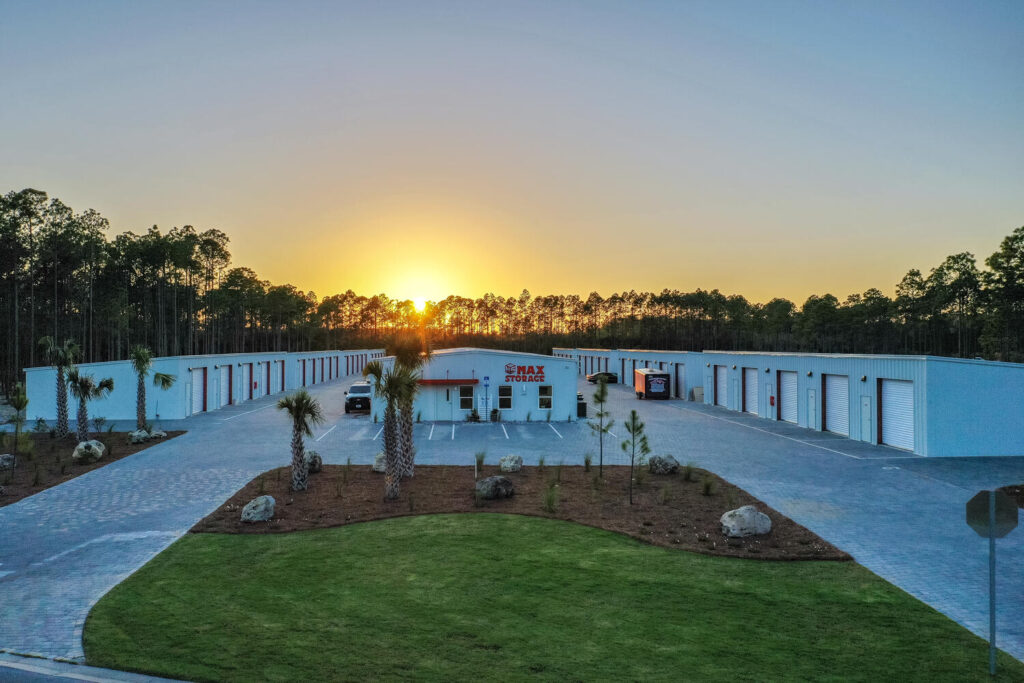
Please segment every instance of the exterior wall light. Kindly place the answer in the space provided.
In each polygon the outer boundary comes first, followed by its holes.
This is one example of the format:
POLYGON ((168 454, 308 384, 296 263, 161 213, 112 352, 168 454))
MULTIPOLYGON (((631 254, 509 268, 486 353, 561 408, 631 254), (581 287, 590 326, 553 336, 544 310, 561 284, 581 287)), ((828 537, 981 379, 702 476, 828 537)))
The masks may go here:
POLYGON ((867 378, 866 375, 863 375, 860 379, 861 382, 866 382, 867 378))
POLYGON ((768 374, 770 373, 770 368, 765 368, 765 373, 768 374))
POLYGON ((711 365, 710 363, 706 363, 706 367, 709 367, 710 369, 711 365))
POLYGON ((732 369, 737 369, 737 367, 734 363, 734 365, 732 365, 732 369))
POLYGON ((809 377, 813 376, 813 372, 811 371, 809 371, 806 373, 808 377, 809 377))

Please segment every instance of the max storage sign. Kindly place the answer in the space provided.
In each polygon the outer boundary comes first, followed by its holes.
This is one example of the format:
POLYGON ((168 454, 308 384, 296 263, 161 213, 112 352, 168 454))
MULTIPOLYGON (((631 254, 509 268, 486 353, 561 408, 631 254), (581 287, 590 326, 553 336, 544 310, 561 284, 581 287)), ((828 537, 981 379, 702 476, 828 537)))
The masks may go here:
POLYGON ((638 399, 668 399, 670 396, 670 377, 667 373, 647 368, 643 368, 634 370, 634 390, 638 399))
POLYGON ((518 365, 511 363, 505 364, 505 382, 545 382, 544 365, 518 365))

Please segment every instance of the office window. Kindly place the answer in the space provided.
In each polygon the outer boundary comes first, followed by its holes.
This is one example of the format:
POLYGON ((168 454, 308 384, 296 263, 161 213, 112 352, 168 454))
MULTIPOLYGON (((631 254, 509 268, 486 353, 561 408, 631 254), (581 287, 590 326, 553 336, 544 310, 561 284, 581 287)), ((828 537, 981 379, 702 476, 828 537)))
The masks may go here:
POLYGON ((512 403, 513 389, 511 385, 501 385, 498 389, 499 404, 498 407, 501 410, 512 410, 512 403))
POLYGON ((460 410, 472 410, 474 406, 473 402, 474 392, 474 386, 460 386, 459 391, 460 410))
POLYGON ((539 401, 538 405, 539 409, 551 409, 552 405, 552 385, 539 385, 539 401))

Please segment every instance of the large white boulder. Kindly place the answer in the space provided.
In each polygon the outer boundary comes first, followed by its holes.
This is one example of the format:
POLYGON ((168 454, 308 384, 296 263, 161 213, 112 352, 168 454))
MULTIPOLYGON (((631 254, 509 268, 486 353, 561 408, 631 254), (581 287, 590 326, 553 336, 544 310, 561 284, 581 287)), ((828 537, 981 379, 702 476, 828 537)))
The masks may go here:
POLYGON ((741 537, 766 534, 771 531, 771 519, 751 504, 737 509, 726 512, 720 519, 723 534, 730 537, 741 537))
POLYGON ((149 433, 149 438, 153 439, 166 438, 167 434, 162 430, 157 428, 149 433))
POLYGON ((517 455, 507 455, 499 459, 500 472, 518 472, 522 469, 523 460, 521 456, 517 455))
POLYGON ((382 452, 376 455, 374 461, 372 468, 372 472, 382 473, 386 472, 386 455, 382 452))
POLYGON ((105 455, 106 447, 99 441, 93 439, 88 441, 80 442, 75 448, 72 454, 72 460, 77 464, 90 464, 99 460, 105 455))
POLYGON ((323 467, 322 457, 315 451, 306 451, 304 455, 305 462, 309 473, 313 474, 321 472, 323 467))
POLYGON ((15 469, 17 462, 16 456, 12 454, 2 454, 0 457, 0 470, 15 469))
POLYGON ((679 468, 679 463, 672 455, 653 455, 649 460, 649 471, 653 474, 671 474, 677 472, 679 468))
POLYGON ((138 444, 147 442, 151 437, 149 433, 144 429, 138 429, 140 430, 133 431, 129 433, 130 444, 138 444))
POLYGON ((266 495, 262 495, 250 501, 243 509, 241 515, 241 521, 246 522, 257 522, 270 520, 273 516, 275 508, 275 500, 272 496, 266 495))

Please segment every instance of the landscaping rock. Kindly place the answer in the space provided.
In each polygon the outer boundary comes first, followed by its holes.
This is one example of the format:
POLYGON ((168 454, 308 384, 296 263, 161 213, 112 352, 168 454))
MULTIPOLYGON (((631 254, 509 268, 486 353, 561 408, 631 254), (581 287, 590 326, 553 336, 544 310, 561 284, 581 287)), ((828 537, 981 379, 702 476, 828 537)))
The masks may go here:
POLYGON ((167 436, 166 432, 159 429, 155 429, 148 434, 151 439, 166 438, 167 436))
POLYGON ((99 441, 93 439, 88 441, 80 442, 75 448, 72 454, 72 460, 77 464, 91 464, 101 459, 105 453, 106 447, 99 441))
POLYGON ((378 473, 385 473, 386 469, 386 459, 384 453, 378 453, 375 457, 374 462, 372 467, 372 471, 378 473))
POLYGON ((315 451, 306 451, 304 456, 307 467, 310 474, 318 473, 322 471, 323 466, 322 457, 315 451))
POLYGON ((517 455, 507 455, 499 459, 499 464, 501 472, 517 472, 521 470, 523 462, 522 456, 517 455))
POLYGON ((0 496, 1 496, 5 495, 6 491, 5 487, 4 486, 0 486, 0 496))
POLYGON ((130 444, 134 444, 145 443, 152 437, 145 429, 141 429, 129 433, 130 444))
POLYGON ((728 537, 741 537, 766 534, 771 531, 771 519, 751 504, 725 513, 720 519, 722 531, 728 537))
POLYGON ((262 495, 250 501, 243 509, 241 515, 241 521, 246 522, 253 522, 268 521, 273 517, 275 508, 275 500, 272 496, 266 495, 262 495))
POLYGON ((650 458, 649 463, 649 471, 653 474, 671 474, 677 472, 679 468, 679 464, 673 456, 669 455, 655 455, 650 458))
POLYGON ((14 469, 16 466, 17 460, 15 455, 11 454, 2 454, 0 457, 0 470, 14 469))
POLYGON ((511 480, 502 476, 492 476, 476 481, 476 492, 481 498, 490 499, 508 498, 514 495, 514 486, 511 480))

